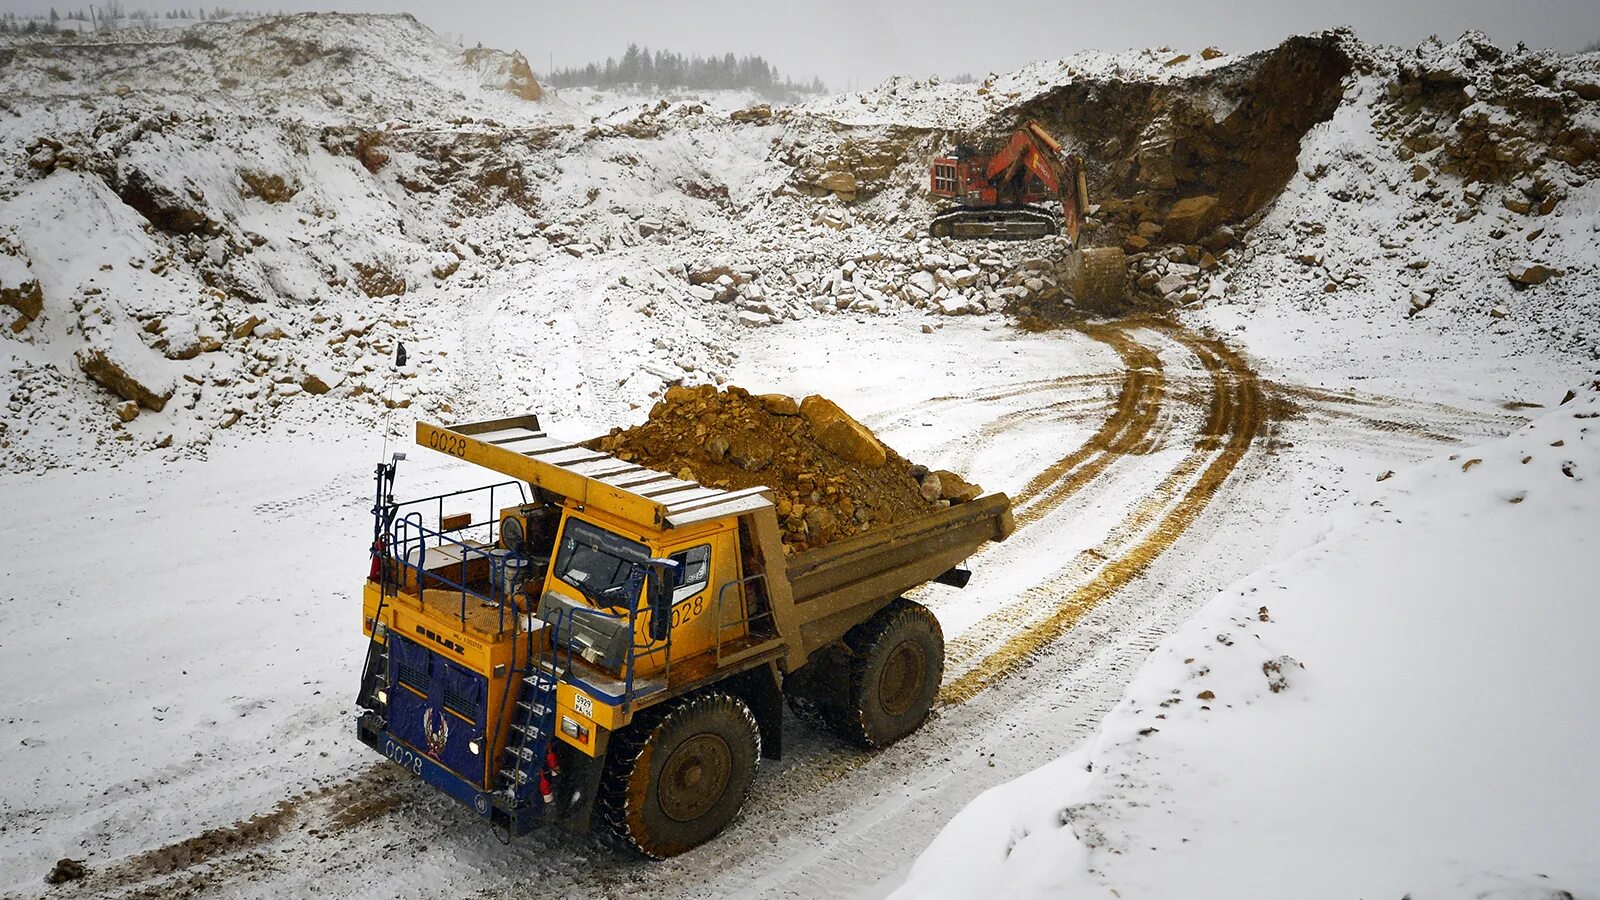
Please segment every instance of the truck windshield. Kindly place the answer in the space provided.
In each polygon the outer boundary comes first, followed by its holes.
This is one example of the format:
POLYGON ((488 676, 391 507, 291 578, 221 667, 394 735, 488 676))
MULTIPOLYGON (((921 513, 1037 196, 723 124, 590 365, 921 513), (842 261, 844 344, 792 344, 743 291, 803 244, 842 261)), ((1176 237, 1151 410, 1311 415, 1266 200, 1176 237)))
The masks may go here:
POLYGON ((569 519, 562 537, 554 568, 556 577, 575 588, 596 604, 606 606, 629 605, 629 599, 622 595, 636 566, 649 558, 646 546, 621 537, 592 524, 576 519, 569 519))

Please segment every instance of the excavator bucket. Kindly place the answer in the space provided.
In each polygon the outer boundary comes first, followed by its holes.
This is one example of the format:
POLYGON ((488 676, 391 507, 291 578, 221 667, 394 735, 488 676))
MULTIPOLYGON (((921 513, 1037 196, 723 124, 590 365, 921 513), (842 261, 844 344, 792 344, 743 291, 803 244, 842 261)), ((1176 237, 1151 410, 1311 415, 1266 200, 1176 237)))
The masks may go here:
POLYGON ((1111 313, 1120 312, 1128 297, 1127 262, 1123 249, 1103 247, 1073 250, 1071 270, 1072 293, 1075 301, 1080 307, 1096 312, 1111 313))

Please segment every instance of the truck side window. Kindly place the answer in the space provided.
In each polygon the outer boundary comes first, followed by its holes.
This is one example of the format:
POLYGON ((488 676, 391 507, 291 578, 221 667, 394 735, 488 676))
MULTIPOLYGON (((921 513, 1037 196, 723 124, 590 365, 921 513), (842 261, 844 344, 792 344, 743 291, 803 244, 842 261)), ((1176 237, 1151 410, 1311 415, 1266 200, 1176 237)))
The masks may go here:
POLYGON ((673 601, 675 603, 698 594, 708 584, 711 547, 707 544, 692 548, 673 554, 671 558, 679 563, 681 576, 679 585, 674 591, 673 601))

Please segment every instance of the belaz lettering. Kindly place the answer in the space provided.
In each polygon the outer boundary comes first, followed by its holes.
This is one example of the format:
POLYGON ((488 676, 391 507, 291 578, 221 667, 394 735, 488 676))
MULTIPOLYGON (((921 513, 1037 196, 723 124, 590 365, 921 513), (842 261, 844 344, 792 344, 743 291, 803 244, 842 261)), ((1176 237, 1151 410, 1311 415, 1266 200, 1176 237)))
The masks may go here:
POLYGON ((436 643, 444 647, 453 651, 459 655, 464 655, 464 648, 463 646, 428 629, 421 625, 417 625, 415 629, 416 633, 423 636, 436 643))

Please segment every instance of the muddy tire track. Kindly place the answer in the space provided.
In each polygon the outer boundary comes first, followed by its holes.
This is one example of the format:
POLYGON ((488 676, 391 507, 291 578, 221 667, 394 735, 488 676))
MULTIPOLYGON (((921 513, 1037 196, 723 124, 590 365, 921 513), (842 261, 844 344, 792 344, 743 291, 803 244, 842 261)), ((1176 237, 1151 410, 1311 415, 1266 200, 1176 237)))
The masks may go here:
POLYGON ((289 797, 267 812, 127 857, 106 868, 94 870, 78 887, 96 896, 189 896, 223 881, 232 871, 248 868, 250 854, 292 832, 304 830, 325 834, 347 831, 388 814, 402 803, 409 780, 403 768, 386 762, 375 765, 350 778, 289 797), (185 874, 206 866, 203 874, 185 874))
POLYGON ((1165 378, 1159 356, 1151 349, 1137 342, 1123 329, 1113 326, 1089 326, 1082 329, 1085 334, 1111 346, 1124 361, 1125 375, 1114 412, 1094 435, 1079 448, 1041 471, 1022 488, 1012 500, 1018 526, 1030 524, 1054 509, 1100 474, 1119 456, 1148 450, 1152 428, 1156 424, 1165 388, 1165 378))
POLYGON ((1211 501, 1266 424, 1268 406, 1261 383, 1252 369, 1220 340, 1202 337, 1174 326, 1157 326, 1195 353, 1211 375, 1214 390, 1203 428, 1192 453, 1151 492, 1103 543, 1080 553, 1064 571, 1025 592, 1016 604, 986 618, 949 644, 950 667, 970 666, 945 684, 939 695, 941 703, 964 703, 1026 663, 1028 659, 1056 640, 1088 610, 1129 583, 1178 540, 1211 501), (1030 622, 1041 608, 1052 609, 1044 618, 1030 622), (986 648, 994 648, 967 664, 986 648))

